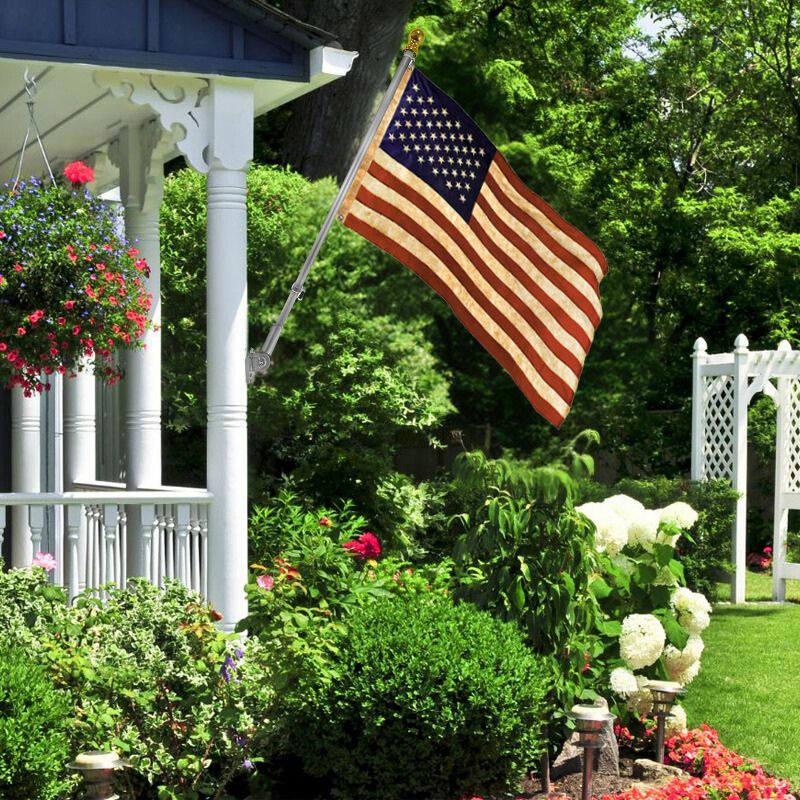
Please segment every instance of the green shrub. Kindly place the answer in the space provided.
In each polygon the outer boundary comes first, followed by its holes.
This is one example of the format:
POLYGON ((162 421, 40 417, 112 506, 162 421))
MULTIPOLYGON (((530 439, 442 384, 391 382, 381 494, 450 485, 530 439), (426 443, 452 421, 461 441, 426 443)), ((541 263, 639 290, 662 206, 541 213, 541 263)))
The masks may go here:
POLYGON ((449 601, 431 596, 416 596, 406 601, 398 599, 371 604, 352 613, 340 638, 336 676, 299 687, 288 722, 293 749, 312 774, 328 776, 335 796, 358 799, 437 798, 508 786, 534 766, 543 749, 542 728, 547 717, 548 667, 526 647, 516 627, 502 622, 468 604, 453 606, 449 601))
POLYGON ((660 508, 677 501, 686 502, 699 513, 699 518, 691 532, 691 541, 685 536, 681 541, 678 550, 688 587, 712 598, 716 593, 716 583, 721 573, 730 572, 731 534, 737 494, 725 480, 697 482, 684 479, 659 476, 647 479, 625 479, 611 487, 595 483, 583 483, 580 490, 584 500, 598 500, 617 494, 625 494, 641 502, 648 508, 660 508))
POLYGON ((70 714, 69 698, 66 694, 57 690, 44 670, 20 649, 6 646, 0 648, 0 796, 7 800, 52 800, 68 796, 73 782, 65 768, 71 756, 67 731, 67 724, 70 714))

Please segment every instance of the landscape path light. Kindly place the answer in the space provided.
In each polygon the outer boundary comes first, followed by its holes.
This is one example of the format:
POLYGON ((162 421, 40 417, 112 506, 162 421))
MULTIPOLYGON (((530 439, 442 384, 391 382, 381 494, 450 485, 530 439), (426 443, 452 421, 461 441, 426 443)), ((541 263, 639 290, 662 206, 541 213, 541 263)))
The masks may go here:
POLYGON ((672 716, 671 711, 673 705, 678 696, 684 694, 685 690, 679 683, 670 681, 650 680, 647 685, 653 697, 653 713, 656 717, 657 721, 656 752, 656 760, 660 765, 664 760, 665 734, 665 724, 666 718, 672 716))
POLYGON ((67 765, 69 769, 80 771, 84 780, 86 800, 117 800, 118 795, 114 794, 112 788, 113 771, 122 767, 130 766, 114 751, 88 751, 78 755, 74 761, 67 765))
POLYGON ((603 707, 586 705, 574 705, 568 716, 575 721, 577 731, 579 736, 577 746, 583 748, 583 773, 582 800, 590 800, 592 794, 591 789, 594 761, 594 752, 602 747, 602 734, 604 725, 616 718, 603 707))

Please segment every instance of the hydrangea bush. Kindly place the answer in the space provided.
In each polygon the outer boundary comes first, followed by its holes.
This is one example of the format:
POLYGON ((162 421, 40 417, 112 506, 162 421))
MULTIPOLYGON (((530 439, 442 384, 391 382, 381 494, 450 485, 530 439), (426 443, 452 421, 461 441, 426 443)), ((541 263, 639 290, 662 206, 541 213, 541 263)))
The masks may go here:
POLYGON ((142 279, 149 273, 144 258, 120 236, 116 211, 84 189, 84 184, 94 179, 91 169, 79 161, 65 167, 66 184, 47 184, 35 178, 9 187, 0 195, 0 380, 10 386, 21 386, 27 395, 49 389, 48 375, 79 370, 85 358, 97 357, 95 372, 110 384, 122 377, 111 356, 121 348, 141 346, 141 338, 150 324, 147 316, 152 302, 142 279))
MULTIPOLYGON (((607 685, 618 700, 617 710, 626 722, 634 722, 652 712, 652 700, 647 681, 652 678, 673 680, 686 687, 698 674, 704 645, 701 635, 710 622, 711 607, 704 596, 685 587, 683 568, 676 554, 676 548, 681 537, 687 537, 699 516, 687 503, 677 502, 660 509, 648 509, 640 502, 625 495, 615 495, 601 502, 586 503, 576 509, 592 521, 595 531, 595 545, 599 555, 599 571, 590 585, 603 611, 603 620, 599 625, 605 648, 596 670, 601 684, 607 672, 607 685)), ((676 730, 685 729, 685 715, 679 705, 670 724, 676 730)))

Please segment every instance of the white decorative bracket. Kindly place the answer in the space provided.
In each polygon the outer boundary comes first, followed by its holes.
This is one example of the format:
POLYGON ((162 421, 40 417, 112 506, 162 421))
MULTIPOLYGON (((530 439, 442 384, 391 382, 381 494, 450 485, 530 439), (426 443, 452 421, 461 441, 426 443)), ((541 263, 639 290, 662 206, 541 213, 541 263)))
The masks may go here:
POLYGON ((160 207, 163 191, 163 183, 162 168, 163 154, 158 158, 157 151, 164 140, 168 138, 156 120, 150 120, 140 125, 128 126, 121 130, 119 136, 110 143, 108 150, 109 160, 119 169, 120 183, 120 200, 127 209, 136 208, 140 211, 152 210, 160 207))
POLYGON ((158 116, 161 127, 175 137, 177 147, 193 168, 200 172, 208 172, 209 168, 204 152, 209 144, 209 131, 207 106, 209 83, 207 79, 182 76, 126 72, 110 70, 97 70, 94 74, 95 83, 102 88, 108 89, 117 97, 129 98, 134 104, 151 107, 158 116))

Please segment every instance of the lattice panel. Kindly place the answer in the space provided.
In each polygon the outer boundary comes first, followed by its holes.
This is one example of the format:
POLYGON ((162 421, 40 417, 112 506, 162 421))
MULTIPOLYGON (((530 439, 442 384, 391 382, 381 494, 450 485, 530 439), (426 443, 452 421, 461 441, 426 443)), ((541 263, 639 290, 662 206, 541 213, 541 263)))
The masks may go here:
POLYGON ((786 415, 785 419, 787 424, 786 433, 785 476, 786 485, 784 490, 788 492, 800 492, 800 379, 792 378, 788 382, 786 415))
POLYGON ((734 381, 733 376, 703 377, 702 407, 703 411, 703 461, 701 474, 703 479, 727 479, 732 480, 734 463, 734 381))

